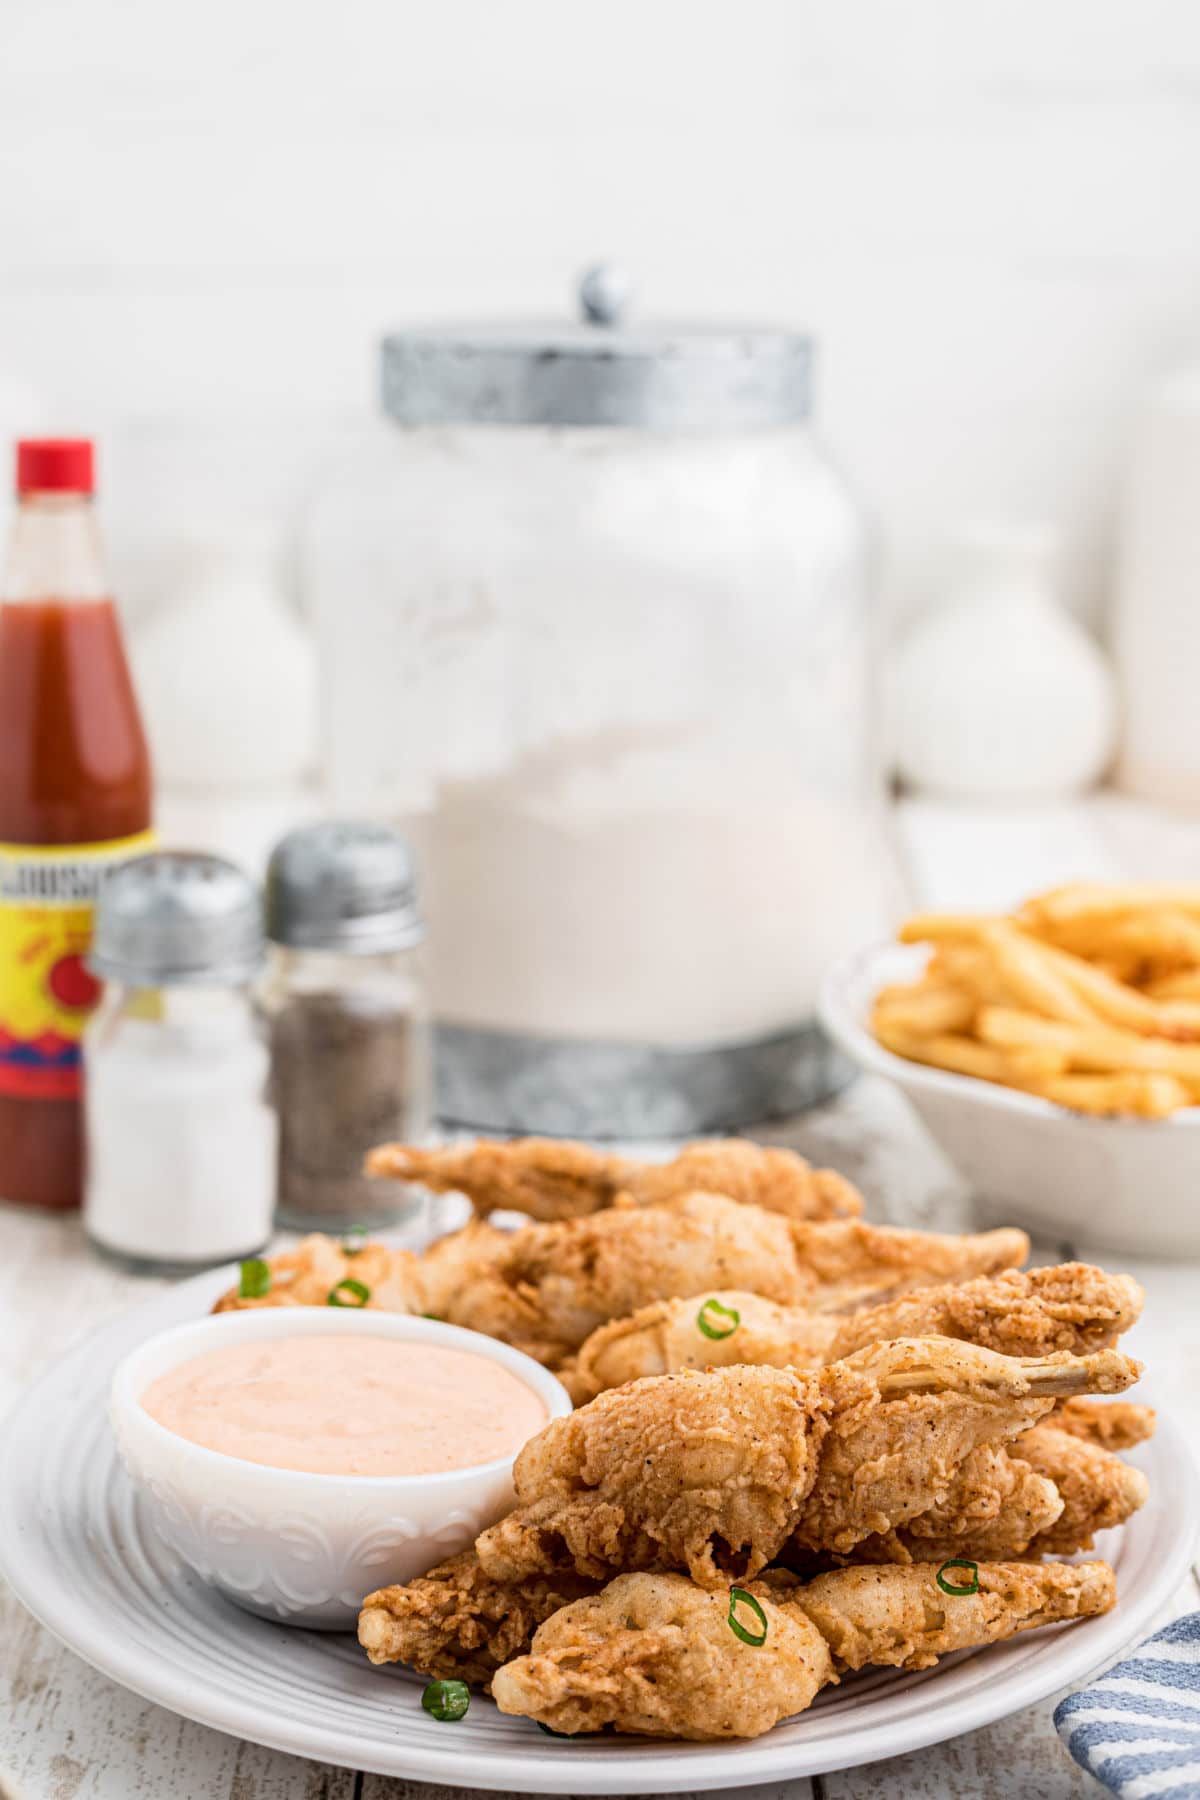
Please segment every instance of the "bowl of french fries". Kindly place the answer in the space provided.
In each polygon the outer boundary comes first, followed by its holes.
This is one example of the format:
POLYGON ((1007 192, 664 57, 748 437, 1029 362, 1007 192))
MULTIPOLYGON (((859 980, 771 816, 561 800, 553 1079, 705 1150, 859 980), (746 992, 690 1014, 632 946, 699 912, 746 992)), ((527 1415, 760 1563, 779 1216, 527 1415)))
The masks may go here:
POLYGON ((1044 1235, 1133 1253, 1200 1256, 1200 884, 1086 884, 1062 887, 1035 896, 1011 914, 920 913, 903 922, 895 942, 876 946, 839 965, 825 981, 821 1002, 822 1020, 836 1043, 861 1066, 898 1084, 977 1195, 982 1213, 1017 1221, 1044 1235))

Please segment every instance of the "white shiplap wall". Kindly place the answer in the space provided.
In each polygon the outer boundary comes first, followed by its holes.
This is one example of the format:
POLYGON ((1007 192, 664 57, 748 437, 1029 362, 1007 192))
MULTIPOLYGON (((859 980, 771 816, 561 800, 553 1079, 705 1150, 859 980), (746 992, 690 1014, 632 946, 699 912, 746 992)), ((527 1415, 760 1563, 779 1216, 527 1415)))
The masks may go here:
POLYGON ((821 338, 821 410, 826 432, 884 524, 889 590, 904 601, 920 593, 941 525, 966 510, 1053 514, 1070 528, 1076 598, 1095 605, 1127 424, 1149 373, 1200 348, 1200 9, 1193 0, 904 0, 445 0, 43 0, 36 6, 0 4, 0 432, 24 418, 106 432, 110 517, 135 591, 134 551, 145 538, 283 506, 339 421, 372 403, 373 341, 385 325, 432 313, 555 309, 578 265, 602 253, 628 263, 647 309, 757 315, 811 323, 821 338), (13 391, 22 383, 43 398, 37 409, 13 391))

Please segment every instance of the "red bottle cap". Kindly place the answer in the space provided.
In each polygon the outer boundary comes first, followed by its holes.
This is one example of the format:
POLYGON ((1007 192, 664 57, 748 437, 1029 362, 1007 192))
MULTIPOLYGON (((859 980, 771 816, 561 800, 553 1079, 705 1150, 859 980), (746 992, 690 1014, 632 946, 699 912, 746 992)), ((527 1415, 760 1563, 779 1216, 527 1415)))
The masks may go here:
POLYGON ((94 454, 92 441, 87 439, 43 438, 19 440, 16 447, 16 487, 18 495, 39 491, 66 491, 88 494, 94 492, 94 454))

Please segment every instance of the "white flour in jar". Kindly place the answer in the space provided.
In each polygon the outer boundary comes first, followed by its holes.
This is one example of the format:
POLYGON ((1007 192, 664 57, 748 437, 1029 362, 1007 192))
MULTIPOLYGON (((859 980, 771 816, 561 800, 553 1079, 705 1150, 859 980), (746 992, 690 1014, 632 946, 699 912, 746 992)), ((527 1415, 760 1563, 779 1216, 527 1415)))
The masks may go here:
POLYGON ((762 1036, 811 1021, 817 984, 829 961, 882 929, 884 881, 861 523, 840 482, 801 431, 674 439, 644 432, 461 428, 386 436, 352 480, 321 500, 310 531, 309 566, 321 629, 331 789, 336 806, 396 818, 417 845, 430 895, 432 997, 439 1020, 506 1031, 681 1047, 762 1036))
POLYGON ((546 778, 520 769, 500 780, 447 784, 436 820, 417 827, 430 879, 433 990, 437 1015, 450 1022, 503 1030, 650 1044, 693 1045, 767 1035, 811 1020, 820 977, 838 956, 882 933, 885 914, 878 837, 862 811, 841 805, 812 778, 782 784, 769 756, 744 750, 715 767, 691 750, 682 769, 662 750, 624 751, 603 772, 563 755, 546 778))

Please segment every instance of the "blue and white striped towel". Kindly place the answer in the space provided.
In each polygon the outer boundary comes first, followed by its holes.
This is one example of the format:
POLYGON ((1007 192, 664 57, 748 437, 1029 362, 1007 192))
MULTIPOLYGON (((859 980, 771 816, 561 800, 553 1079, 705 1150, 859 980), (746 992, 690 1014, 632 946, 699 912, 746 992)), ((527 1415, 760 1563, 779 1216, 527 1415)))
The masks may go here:
POLYGON ((1059 1734, 1077 1763, 1123 1800, 1200 1800, 1200 1612, 1180 1618, 1150 1637, 1135 1652, 1059 1705, 1053 1718, 1059 1734))

